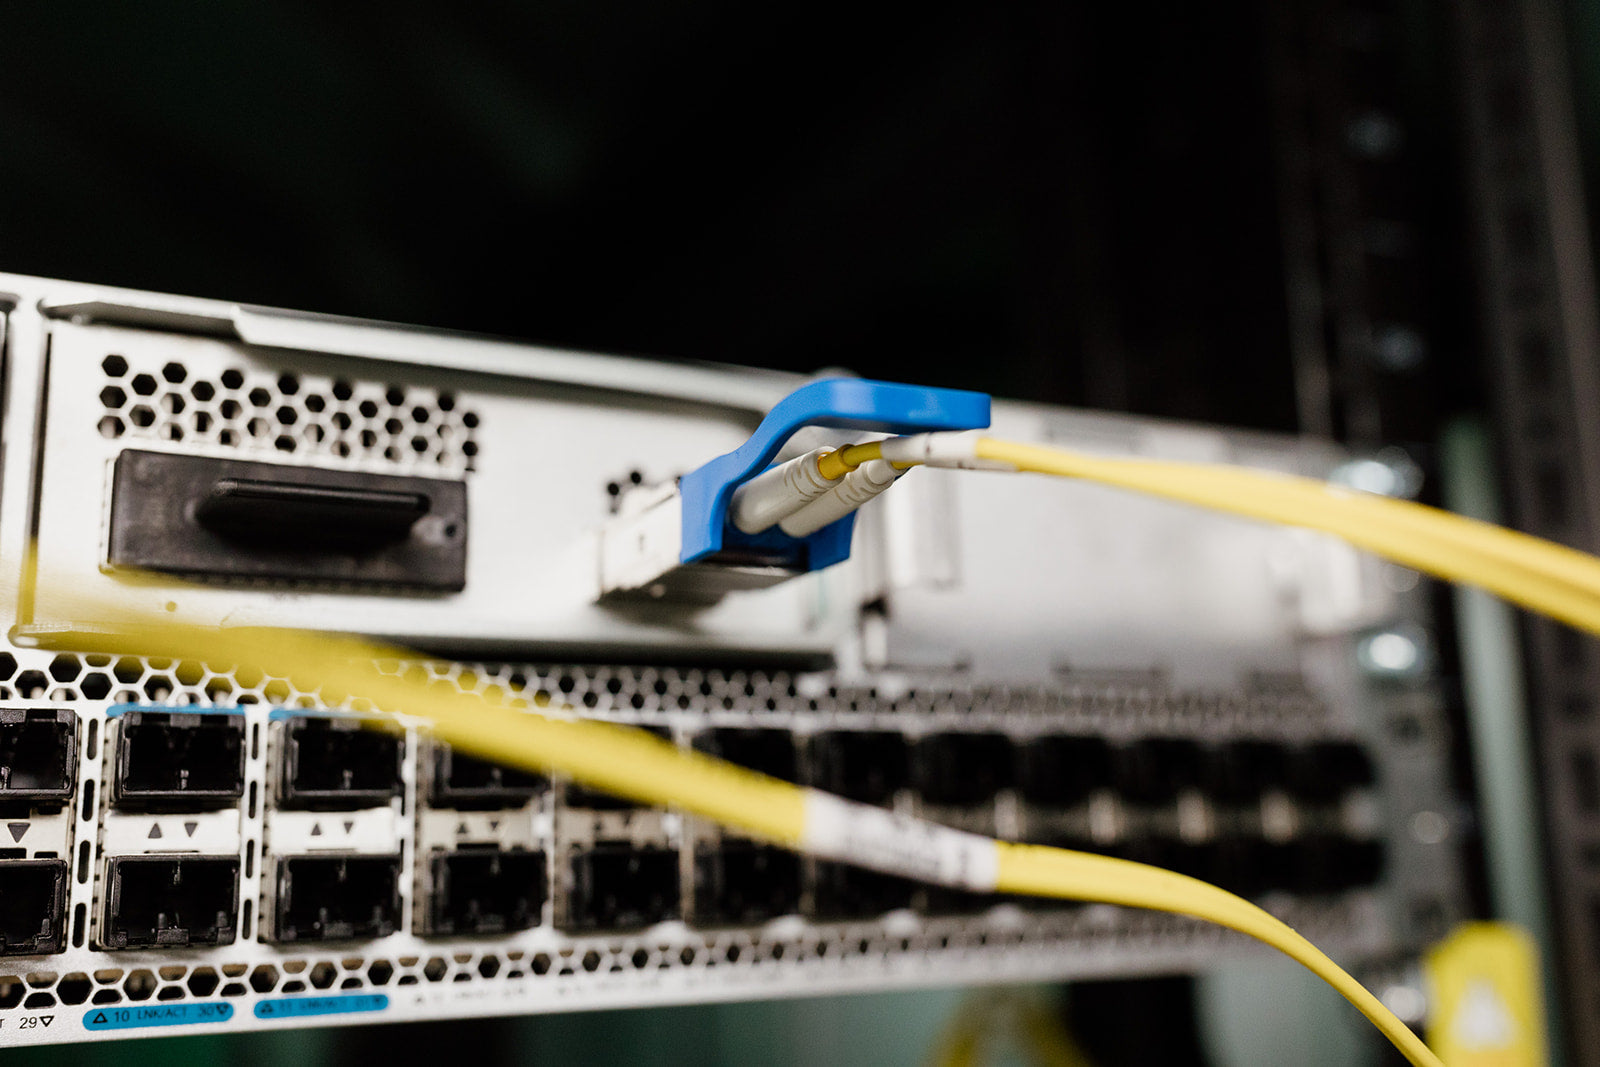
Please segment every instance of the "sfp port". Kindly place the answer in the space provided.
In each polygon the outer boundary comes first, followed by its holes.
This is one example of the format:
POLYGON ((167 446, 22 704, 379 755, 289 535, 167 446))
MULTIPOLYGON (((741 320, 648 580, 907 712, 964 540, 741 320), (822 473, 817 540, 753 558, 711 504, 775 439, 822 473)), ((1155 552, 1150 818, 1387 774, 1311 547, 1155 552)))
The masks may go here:
POLYGON ((66 802, 71 797, 76 776, 78 722, 75 713, 64 709, 0 709, 0 802, 14 800, 52 803, 66 802))
POLYGON ((431 860, 432 890, 428 906, 428 932, 437 935, 494 934, 524 930, 539 924, 547 894, 547 869, 543 852, 482 849, 437 855, 431 860))
POLYGON ((800 908, 801 882, 799 857, 786 850, 750 842, 724 841, 719 847, 698 847, 695 856, 695 919, 702 924, 756 925, 780 916, 798 913, 800 908))
POLYGON ((241 713, 129 711, 118 718, 113 797, 118 806, 160 809, 190 809, 231 805, 241 797, 244 788, 245 720, 241 713))
POLYGON ((885 804, 908 782, 909 752, 905 736, 893 731, 830 731, 816 734, 811 740, 810 784, 822 790, 865 803, 885 804))
POLYGON ((341 856, 289 856, 278 860, 273 939, 280 942, 374 939, 392 934, 399 928, 401 863, 399 856, 341 856))
POLYGON ((798 780, 797 749, 793 734, 785 728, 730 728, 709 729, 696 736, 693 743, 695 749, 767 775, 792 782, 798 780))
MULTIPOLYGON (((635 809, 640 806, 633 801, 576 783, 568 783, 565 790, 565 803, 567 807, 598 811, 614 811, 635 809)), ((667 727, 655 725, 637 727, 664 740, 671 741, 673 736, 667 727)))
POLYGON ((1242 897, 1255 898, 1266 892, 1287 888, 1289 855, 1283 846, 1274 844, 1260 837, 1241 835, 1226 835, 1215 840, 1206 847, 1212 860, 1208 880, 1242 897))
POLYGON ((1351 791, 1372 786, 1376 779, 1375 768, 1365 750, 1357 743, 1346 741, 1330 741, 1312 744, 1295 752, 1291 762, 1289 777, 1289 791, 1302 800, 1313 802, 1330 802, 1351 791))
POLYGON ((1261 740, 1247 740, 1216 745, 1205 750, 1202 757, 1201 782, 1203 790, 1213 799, 1227 803, 1239 804, 1256 801, 1262 793, 1284 787, 1289 769, 1289 750, 1286 746, 1261 740))
POLYGON ((284 723, 284 749, 279 802, 282 807, 321 809, 351 809, 387 805, 401 790, 401 763, 404 741, 398 732, 346 716, 293 716, 284 723))
POLYGON ((573 854, 570 863, 571 887, 566 925, 575 930, 624 929, 645 927, 680 916, 679 856, 676 850, 661 848, 637 849, 625 844, 604 844, 573 854))
POLYGON ((239 903, 240 864, 237 857, 161 856, 129 856, 109 859, 107 868, 106 911, 100 942, 107 949, 231 944, 235 941, 239 903))
POLYGON ((1313 834, 1289 844, 1289 889, 1308 895, 1331 895, 1373 885, 1382 878, 1385 862, 1384 846, 1381 841, 1366 839, 1353 839, 1330 834, 1313 834))
POLYGON ((1046 735, 1034 739, 1020 746, 1017 785, 1023 798, 1033 804, 1054 807, 1068 807, 1084 802, 1092 793, 1109 787, 1112 782, 1112 749, 1108 742, 1098 737, 1063 735, 1046 735))
POLYGON ((1192 740, 1170 738, 1149 738, 1120 747, 1113 752, 1113 785, 1125 798, 1136 803, 1153 804, 1171 803, 1183 790, 1199 784, 1200 746, 1192 740))
POLYGON ((0 926, 0 956, 52 954, 64 950, 63 924, 66 896, 67 866, 65 861, 56 859, 0 861, 0 926))
POLYGON ((1014 781, 1014 747, 1011 739, 1001 733, 936 733, 916 741, 911 758, 911 781, 925 802, 949 805, 976 805, 992 800, 997 792, 1011 786, 1014 781))
POLYGON ((438 807, 466 810, 519 806, 548 789, 549 781, 537 773, 506 766, 458 752, 445 742, 435 742, 433 748, 433 772, 429 793, 430 802, 438 807))
POLYGON ((890 911, 909 908, 918 884, 906 878, 830 861, 819 861, 815 866, 815 878, 811 911, 814 917, 823 920, 842 920, 874 917, 890 911))

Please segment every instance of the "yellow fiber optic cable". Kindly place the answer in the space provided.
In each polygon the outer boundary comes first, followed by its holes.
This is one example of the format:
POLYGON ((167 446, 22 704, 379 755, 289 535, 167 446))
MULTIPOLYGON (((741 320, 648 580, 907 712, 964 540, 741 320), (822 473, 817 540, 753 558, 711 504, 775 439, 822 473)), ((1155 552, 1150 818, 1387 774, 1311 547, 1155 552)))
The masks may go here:
POLYGON ((1202 881, 1146 865, 1079 852, 1001 842, 806 789, 671 744, 637 729, 534 711, 529 702, 492 687, 481 693, 464 693, 451 684, 424 680, 398 668, 407 653, 361 640, 292 630, 212 629, 46 596, 40 607, 80 619, 100 617, 98 623, 35 626, 31 633, 43 644, 82 652, 135 653, 256 667, 317 695, 327 706, 366 707, 407 716, 462 751, 511 766, 565 774, 585 784, 652 806, 671 806, 784 846, 880 870, 975 890, 1037 895, 1170 911, 1217 923, 1276 947, 1318 974, 1367 1016, 1416 1067, 1442 1067, 1423 1042, 1356 981, 1297 933, 1253 904, 1202 881))
MULTIPOLYGON (((1021 471, 1067 477, 1126 489, 1244 517, 1327 532, 1365 550, 1435 576, 1484 588, 1513 602, 1600 635, 1600 559, 1562 545, 1416 503, 1331 485, 1314 479, 1219 465, 1090 456, 1061 449, 978 437, 972 444, 972 459, 1021 471)), ((884 454, 883 441, 847 447, 822 458, 823 475, 830 478, 884 454)))
POLYGON ((1600 560, 1576 550, 1414 503, 1326 485, 1315 480, 1217 466, 1090 457, 1058 449, 979 438, 973 451, 978 459, 1011 465, 1017 470, 1094 481, 1249 518, 1321 530, 1381 556, 1435 576, 1476 586, 1594 633, 1600 633, 1600 560))

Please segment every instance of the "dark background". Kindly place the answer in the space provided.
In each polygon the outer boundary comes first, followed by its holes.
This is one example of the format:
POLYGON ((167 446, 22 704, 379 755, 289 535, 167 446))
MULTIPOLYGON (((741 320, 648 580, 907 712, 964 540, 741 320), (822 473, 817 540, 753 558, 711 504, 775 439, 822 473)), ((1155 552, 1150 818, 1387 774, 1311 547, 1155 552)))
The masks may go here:
POLYGON ((108 5, 88 11, 38 4, 8 11, 0 95, 0 270, 503 334, 581 348, 809 370, 840 365, 874 376, 972 386, 1010 395, 1291 430, 1294 426, 1261 13, 1256 5, 925 4, 894 18, 853 4, 760 5, 712 0, 399 6, 357 12, 315 3, 108 5))

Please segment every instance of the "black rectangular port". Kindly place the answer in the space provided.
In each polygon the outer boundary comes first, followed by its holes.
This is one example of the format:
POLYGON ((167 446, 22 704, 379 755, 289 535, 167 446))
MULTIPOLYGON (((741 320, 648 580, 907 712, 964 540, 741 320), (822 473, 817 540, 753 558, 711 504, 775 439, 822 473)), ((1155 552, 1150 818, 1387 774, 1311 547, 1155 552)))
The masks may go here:
MULTIPOLYGON (((598 811, 610 811, 629 810, 641 807, 633 801, 576 783, 568 783, 565 789, 564 799, 566 807, 598 811)), ((637 728, 668 741, 672 740, 672 734, 668 727, 656 725, 645 725, 637 728)))
POLYGON ((822 790, 865 803, 885 804, 907 783, 909 770, 908 746, 904 736, 896 731, 829 731, 813 735, 810 747, 810 784, 822 790))
POLYGON ((816 862, 811 914, 819 920, 843 920, 874 917, 890 911, 909 908, 919 884, 903 877, 829 861, 816 862))
POLYGON ((430 803, 438 807, 465 810, 478 810, 521 805, 549 789, 548 779, 536 773, 503 765, 457 752, 447 743, 435 742, 433 748, 433 765, 429 793, 430 803))
POLYGON ((437 855, 431 861, 432 891, 428 904, 428 933, 438 935, 498 934, 523 930, 539 924, 547 894, 547 868, 543 852, 482 850, 437 855))
POLYGON ((1295 797, 1310 802, 1331 802, 1349 792, 1372 786, 1376 780, 1376 772, 1371 759, 1360 744, 1350 741, 1326 741, 1312 744, 1294 751, 1289 761, 1288 790, 1295 797))
POLYGON ((976 805, 991 801, 1000 790, 1010 787, 1015 781, 1014 748, 1010 738, 999 733, 954 732, 929 735, 916 741, 911 758, 911 783, 925 802, 948 805, 976 805))
POLYGON ((232 805, 242 796, 244 787, 245 718, 239 713, 201 712, 127 711, 118 717, 112 801, 121 807, 154 810, 190 810, 232 805))
POLYGON ((240 863, 237 857, 170 856, 139 856, 110 858, 107 868, 105 919, 99 939, 105 949, 231 944, 235 941, 239 906, 240 863))
POLYGON ((1284 788, 1290 766, 1290 751, 1285 745, 1263 740, 1238 740, 1209 746, 1204 752, 1201 769, 1201 788, 1211 799, 1230 804, 1256 804, 1265 791, 1284 788))
POLYGON ((625 844, 604 844, 573 854, 570 863, 571 886, 566 927, 576 930, 608 930, 640 928, 680 916, 679 857, 675 850, 660 848, 637 849, 625 844))
POLYGON ((1328 833, 1313 833, 1300 838, 1285 847, 1288 854, 1288 888, 1305 895, 1332 895, 1376 884, 1382 877, 1385 865, 1385 848, 1380 840, 1350 838, 1328 833))
POLYGON ((1181 738, 1146 738, 1113 749, 1113 785, 1129 802, 1156 805, 1173 802, 1183 790, 1199 785, 1201 770, 1201 748, 1197 742, 1181 738))
POLYGON ((72 711, 63 709, 0 709, 0 802, 19 801, 61 803, 71 799, 76 776, 78 718, 72 711))
POLYGON ((702 846, 695 851, 694 918, 701 925, 756 925, 784 915, 799 913, 801 900, 800 858, 788 850, 747 842, 725 841, 719 846, 702 846))
POLYGON ((465 482, 132 450, 123 450, 115 461, 108 556, 110 566, 218 580, 266 581, 407 588, 436 592, 456 592, 466 586, 467 502, 465 482))
POLYGON ((794 736, 789 730, 778 728, 740 728, 731 727, 707 730, 697 735, 692 743, 695 749, 770 776, 792 782, 798 781, 797 750, 794 736))
POLYGON ((1025 743, 1019 747, 1017 786, 1023 798, 1033 804, 1052 807, 1069 807, 1086 801, 1090 795, 1109 786, 1112 779, 1112 751, 1108 742, 1098 737, 1070 735, 1042 735, 1025 743))
POLYGON ((66 861, 57 859, 0 861, 0 956, 53 954, 64 950, 64 919, 68 873, 66 861))
POLYGON ((351 809, 387 805, 402 789, 401 769, 403 738, 394 730, 349 716, 295 715, 284 721, 279 801, 281 807, 327 810, 351 809))
POLYGON ((398 929, 401 911, 401 862, 398 856, 342 856, 290 856, 278 860, 273 941, 284 942, 370 939, 390 935, 398 929))

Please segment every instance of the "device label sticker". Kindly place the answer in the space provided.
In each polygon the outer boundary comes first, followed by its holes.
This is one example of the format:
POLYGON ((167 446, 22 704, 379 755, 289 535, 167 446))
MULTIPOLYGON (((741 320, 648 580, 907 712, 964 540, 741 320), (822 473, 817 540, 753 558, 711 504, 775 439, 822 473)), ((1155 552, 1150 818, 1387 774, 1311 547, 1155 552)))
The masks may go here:
POLYGON ((270 1019, 381 1011, 387 1008, 389 1001, 385 994, 350 994, 352 995, 287 997, 261 1001, 255 1005, 254 1013, 257 1018, 270 1019))
POLYGON ((94 1008, 84 1015, 84 1028, 94 1031, 225 1022, 233 1017, 233 1004, 220 1003, 205 1003, 139 1006, 127 1008, 94 1008))

